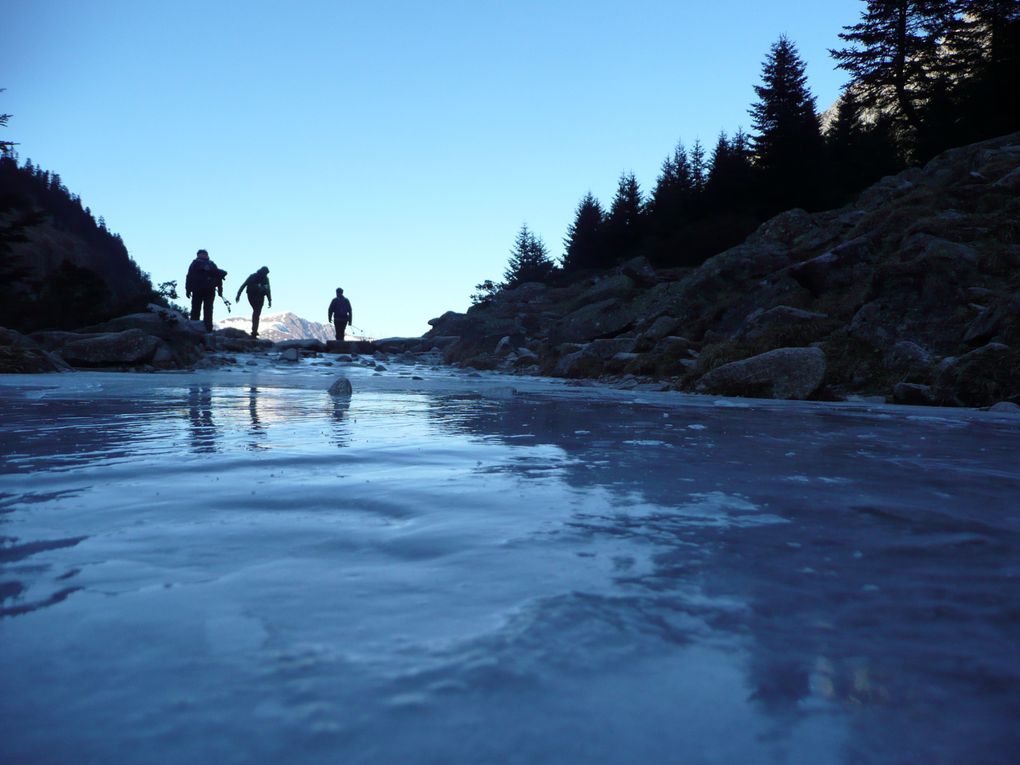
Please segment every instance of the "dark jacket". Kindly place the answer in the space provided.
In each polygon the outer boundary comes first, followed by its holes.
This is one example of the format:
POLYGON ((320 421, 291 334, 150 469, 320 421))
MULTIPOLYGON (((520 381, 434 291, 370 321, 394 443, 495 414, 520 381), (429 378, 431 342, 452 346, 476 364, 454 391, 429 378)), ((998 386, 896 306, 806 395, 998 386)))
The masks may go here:
POLYGON ((239 287, 235 301, 239 300, 242 291, 247 290, 247 295, 250 300, 256 300, 261 297, 267 297, 271 302, 271 290, 268 275, 260 270, 250 275, 239 287))
POLYGON ((194 293, 208 293, 218 289, 222 291, 222 282, 227 272, 219 269, 213 261, 196 257, 190 265, 186 280, 186 291, 194 293))
POLYGON ((333 321, 334 315, 337 321, 344 321, 349 324, 353 321, 352 309, 350 301, 345 297, 335 297, 329 305, 328 314, 328 321, 333 321))

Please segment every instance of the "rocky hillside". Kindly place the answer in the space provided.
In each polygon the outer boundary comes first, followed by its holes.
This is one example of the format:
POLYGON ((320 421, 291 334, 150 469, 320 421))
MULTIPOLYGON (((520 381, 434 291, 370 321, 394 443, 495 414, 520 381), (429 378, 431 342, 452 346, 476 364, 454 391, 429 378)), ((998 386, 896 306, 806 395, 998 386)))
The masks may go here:
MULTIPOLYGON (((261 338, 275 342, 300 339, 315 339, 325 343, 334 339, 335 333, 332 325, 309 321, 290 312, 274 314, 263 314, 260 320, 259 334, 261 338)), ((220 328, 232 328, 247 332, 251 329, 250 317, 229 316, 217 322, 220 328)))
POLYGON ((627 385, 653 382, 679 390, 766 397, 839 399, 857 396, 881 396, 898 402, 982 406, 1004 401, 1020 402, 1020 133, 943 153, 925 166, 883 179, 845 208, 813 214, 793 209, 765 223, 743 243, 684 273, 658 273, 640 258, 610 272, 561 288, 532 282, 501 293, 463 314, 450 312, 434 320, 421 346, 439 346, 450 363, 580 378, 601 378, 627 385))
POLYGON ((59 177, 30 166, 20 166, 11 158, 0 159, 0 325, 24 331, 39 329, 73 329, 131 311, 142 310, 153 297, 152 284, 130 256, 121 238, 107 229, 104 221, 94 219, 90 210, 60 182, 59 177))

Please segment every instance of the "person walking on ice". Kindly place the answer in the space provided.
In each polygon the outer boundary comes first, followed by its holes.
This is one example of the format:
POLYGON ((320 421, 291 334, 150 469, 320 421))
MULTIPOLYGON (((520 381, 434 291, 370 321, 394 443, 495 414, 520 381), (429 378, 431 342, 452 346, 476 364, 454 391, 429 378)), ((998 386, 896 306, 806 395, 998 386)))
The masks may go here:
POLYGON ((214 262, 210 260, 208 252, 204 249, 200 249, 189 267, 185 286, 186 296, 192 300, 191 312, 190 316, 191 320, 198 320, 201 312, 207 333, 213 331, 213 305, 215 296, 217 292, 221 298, 223 294, 223 280, 228 272, 218 268, 214 262))
POLYGON ((247 297, 252 309, 252 323, 251 336, 257 339, 260 317, 264 303, 268 298, 268 306, 272 307, 271 290, 268 275, 269 271, 268 267, 264 266, 249 276, 239 287, 235 301, 238 302, 242 291, 247 290, 247 297))
POLYGON ((341 342, 345 340, 345 331, 347 326, 352 323, 352 309, 350 301, 345 297, 341 288, 336 288, 336 297, 331 301, 328 311, 328 320, 334 323, 336 335, 336 340, 341 342))

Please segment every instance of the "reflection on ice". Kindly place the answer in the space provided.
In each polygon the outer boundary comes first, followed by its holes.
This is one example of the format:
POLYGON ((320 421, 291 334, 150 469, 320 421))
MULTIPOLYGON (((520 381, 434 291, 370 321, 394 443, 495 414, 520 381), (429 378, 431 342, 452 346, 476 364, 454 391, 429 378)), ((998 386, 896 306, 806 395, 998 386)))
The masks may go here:
POLYGON ((1020 714, 1016 577, 1020 543, 1018 433, 1013 421, 982 414, 717 401, 442 374, 417 382, 395 365, 388 376, 352 369, 353 397, 327 397, 328 371, 305 367, 157 376, 93 374, 0 381, 0 736, 5 760, 119 762, 128 750, 134 762, 741 762, 794 763, 1011 762, 1020 740, 1014 722, 1020 714))

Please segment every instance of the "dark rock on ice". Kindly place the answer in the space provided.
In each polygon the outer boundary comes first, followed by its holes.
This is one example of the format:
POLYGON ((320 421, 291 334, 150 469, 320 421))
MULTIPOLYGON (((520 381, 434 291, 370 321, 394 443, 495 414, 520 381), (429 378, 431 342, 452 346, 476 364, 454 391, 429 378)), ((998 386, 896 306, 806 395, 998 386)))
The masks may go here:
POLYGON ((825 375, 826 361, 824 352, 817 348, 782 348, 749 358, 719 366, 702 377, 697 384, 698 391, 716 394, 767 398, 806 399, 818 389, 825 375))
POLYGON ((45 349, 30 338, 16 331, 0 327, 0 373, 38 373, 60 371, 70 371, 69 365, 57 355, 45 349))
POLYGON ((123 331, 79 336, 63 345, 59 352, 62 358, 70 364, 76 366, 126 366, 135 365, 151 361, 160 347, 166 348, 162 340, 139 329, 128 329, 123 331))
POLYGON ((895 385, 893 391, 893 401, 898 404, 915 405, 930 405, 934 403, 934 393, 930 386, 921 384, 902 382, 895 385))
POLYGON ((300 351, 317 352, 322 352, 326 351, 326 346, 322 341, 312 338, 297 339, 282 341, 275 343, 275 347, 279 350, 283 350, 296 349, 300 351))
POLYGON ((347 377, 338 377, 332 384, 328 390, 330 395, 338 397, 351 396, 353 391, 351 382, 347 377))
POLYGON ((936 398, 941 404, 977 407, 989 406, 1001 401, 1020 402, 1020 351, 1002 343, 989 343, 962 356, 948 359, 941 365, 936 382, 936 398))

